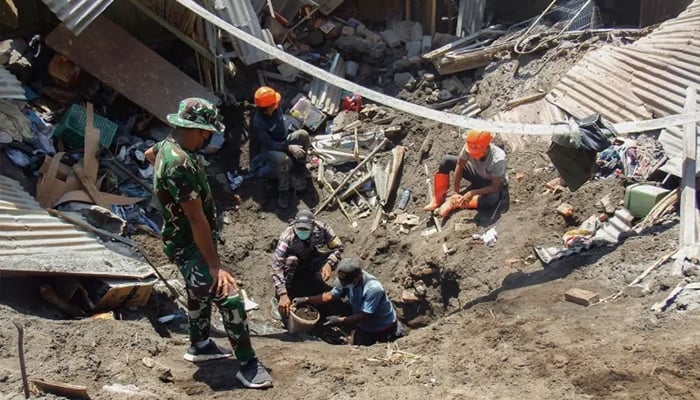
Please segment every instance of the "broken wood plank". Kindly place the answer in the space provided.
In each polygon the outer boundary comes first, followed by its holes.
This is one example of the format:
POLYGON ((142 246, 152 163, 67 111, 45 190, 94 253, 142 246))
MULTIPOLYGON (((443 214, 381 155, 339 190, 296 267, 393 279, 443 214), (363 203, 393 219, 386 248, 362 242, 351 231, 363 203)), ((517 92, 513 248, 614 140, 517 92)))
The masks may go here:
POLYGON ((685 279, 679 283, 669 295, 663 300, 657 303, 652 306, 652 310, 656 312, 663 312, 674 302, 676 298, 684 289, 686 284, 685 279))
POLYGON ((643 280, 648 274, 665 263, 675 254, 677 250, 673 248, 673 250, 669 252, 663 256, 653 264, 649 267, 641 274, 631 282, 628 286, 633 286, 637 284, 643 280))
POLYGON ((90 197, 94 203, 102 207, 108 208, 111 206, 106 203, 101 194, 99 190, 96 188, 95 183, 89 180, 80 164, 73 164, 73 170, 83 187, 90 197))
POLYGON ((385 207, 386 207, 393 194, 395 193, 399 180, 398 178, 401 171, 406 150, 404 146, 396 146, 392 151, 392 158, 391 169, 387 180, 385 194, 386 192, 386 198, 380 200, 380 204, 385 207))
POLYGON ((505 104, 506 109, 510 109, 520 105, 535 101, 540 99, 546 96, 546 91, 541 93, 537 93, 515 99, 508 102, 505 104))
POLYGON ((481 67, 488 65, 493 61, 499 53, 512 50, 514 44, 510 42, 504 44, 491 46, 484 49, 457 54, 448 54, 433 61, 435 67, 440 75, 446 75, 481 67))
POLYGON ((41 391, 47 393, 73 398, 86 399, 90 399, 90 397, 85 386, 74 385, 65 383, 51 382, 34 379, 30 382, 41 391))
MULTIPOLYGON (((680 207, 680 226, 679 239, 681 251, 685 248, 692 248, 696 251, 699 244, 698 239, 697 224, 699 219, 696 201, 696 172, 697 150, 697 125, 693 123, 687 123, 684 128, 683 156, 684 156, 682 171, 680 207)), ((697 110, 697 89, 691 86, 687 88, 685 110, 688 114, 697 110)))
POLYGON ((99 148, 100 132, 94 125, 94 111, 92 103, 88 102, 86 106, 86 121, 84 135, 84 144, 83 169, 88 180, 94 183, 96 183, 99 164, 97 157, 99 148))
POLYGON ((571 288, 564 293, 565 300, 571 302, 585 306, 589 306, 598 302, 599 300, 599 294, 595 293, 586 290, 575 288, 571 288))
POLYGON ((381 143, 376 146, 369 155, 352 170, 348 173, 344 179, 328 198, 326 198, 316 209, 314 213, 316 215, 324 209, 328 204, 340 191, 360 168, 362 167, 370 160, 382 149, 390 142, 388 138, 384 138, 381 143))

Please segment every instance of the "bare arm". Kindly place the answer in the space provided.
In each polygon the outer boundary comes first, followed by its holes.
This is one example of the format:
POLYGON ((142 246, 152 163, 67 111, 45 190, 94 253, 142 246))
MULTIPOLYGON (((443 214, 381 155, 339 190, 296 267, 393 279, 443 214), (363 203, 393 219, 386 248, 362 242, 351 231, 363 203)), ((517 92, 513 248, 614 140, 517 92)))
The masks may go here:
POLYGON ((313 305, 314 304, 324 304, 329 302, 333 300, 333 296, 331 292, 329 291, 321 294, 309 297, 304 300, 306 300, 305 302, 313 305))
POLYGON ((458 159, 457 165, 456 165, 454 173, 453 190, 455 194, 459 194, 460 187, 463 174, 463 171, 466 165, 467 161, 462 159, 458 159))
POLYGON ((154 164, 156 159, 156 153, 154 147, 155 146, 153 146, 146 150, 144 154, 147 160, 152 164, 154 164))

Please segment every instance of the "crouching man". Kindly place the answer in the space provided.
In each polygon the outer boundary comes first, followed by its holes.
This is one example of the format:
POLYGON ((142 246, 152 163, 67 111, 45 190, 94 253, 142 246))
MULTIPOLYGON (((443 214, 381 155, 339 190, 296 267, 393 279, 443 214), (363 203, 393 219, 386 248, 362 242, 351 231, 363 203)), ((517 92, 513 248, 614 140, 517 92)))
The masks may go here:
POLYGON ((341 325, 354 327, 353 345, 369 346, 379 342, 389 342, 403 336, 403 330, 393 306, 380 282, 372 275, 362 270, 359 260, 351 259, 342 259, 338 265, 337 271, 338 277, 335 287, 331 290, 315 296, 294 298, 293 302, 295 306, 306 303, 314 305, 322 305, 346 297, 351 305, 353 314, 349 316, 339 316, 335 315, 327 317, 324 325, 328 326, 341 325))

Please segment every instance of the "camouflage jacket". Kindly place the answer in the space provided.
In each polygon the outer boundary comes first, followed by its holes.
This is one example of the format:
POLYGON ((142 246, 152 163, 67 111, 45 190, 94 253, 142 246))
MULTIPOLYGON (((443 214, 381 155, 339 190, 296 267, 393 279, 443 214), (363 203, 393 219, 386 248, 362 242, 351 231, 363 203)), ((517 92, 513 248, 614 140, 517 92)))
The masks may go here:
POLYGON ((340 260, 343 249, 343 244, 328 224, 315 221, 313 230, 308 240, 303 241, 298 238, 294 232, 293 226, 289 226, 281 235, 274 252, 272 264, 272 273, 274 286, 278 295, 286 294, 286 290, 287 279, 294 274, 293 267, 286 264, 287 257, 293 256, 298 257, 300 263, 308 262, 310 258, 315 256, 319 247, 326 247, 332 251, 326 261, 334 270, 340 260))
POLYGON ((197 248, 193 236, 189 221, 179 202, 201 198, 204 213, 212 230, 212 238, 215 244, 219 236, 216 227, 216 210, 211 191, 204 168, 200 164, 196 155, 184 149, 170 137, 154 145, 154 151, 156 155, 153 186, 158 202, 158 206, 163 218, 162 236, 164 244, 164 252, 170 259, 189 254, 197 248))

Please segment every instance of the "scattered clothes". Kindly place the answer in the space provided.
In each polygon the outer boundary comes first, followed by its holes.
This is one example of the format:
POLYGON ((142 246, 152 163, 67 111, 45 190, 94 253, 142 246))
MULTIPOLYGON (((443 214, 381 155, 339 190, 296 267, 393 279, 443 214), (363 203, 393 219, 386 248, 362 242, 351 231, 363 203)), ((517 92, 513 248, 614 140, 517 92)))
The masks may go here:
POLYGON ((160 235, 160 229, 156 223, 146 216, 145 211, 141 208, 135 205, 123 206, 112 205, 112 211, 123 219, 127 221, 127 230, 128 234, 132 234, 136 232, 138 227, 145 227, 157 235, 160 235))
POLYGON ((20 168, 26 168, 33 163, 31 157, 22 151, 12 148, 8 148, 4 150, 14 165, 20 168))
POLYGON ((123 195, 130 197, 147 198, 152 194, 140 185, 132 182, 127 182, 118 186, 118 188, 123 195))
POLYGON ((233 172, 227 172, 226 175, 231 190, 234 191, 240 187, 244 181, 249 175, 237 175, 233 172))
POLYGON ((599 168, 595 175, 599 177, 607 177, 618 173, 618 171, 626 176, 630 177, 634 175, 638 168, 637 149, 636 141, 632 139, 626 139, 622 140, 616 140, 612 146, 599 153, 596 162, 599 168))

